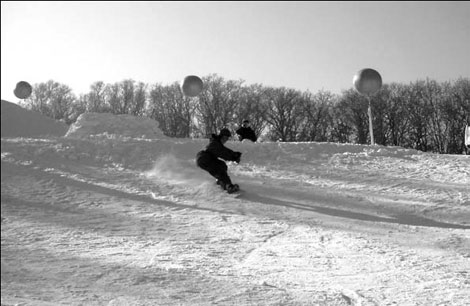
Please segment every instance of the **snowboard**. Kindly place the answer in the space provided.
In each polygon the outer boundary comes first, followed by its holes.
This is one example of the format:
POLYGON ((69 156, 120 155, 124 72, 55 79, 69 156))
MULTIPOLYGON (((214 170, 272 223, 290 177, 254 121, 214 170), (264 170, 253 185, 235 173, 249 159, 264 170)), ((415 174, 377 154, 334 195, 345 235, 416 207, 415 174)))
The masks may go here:
POLYGON ((224 192, 229 196, 234 198, 238 198, 243 194, 243 190, 241 190, 239 186, 237 185, 239 184, 235 184, 233 185, 237 186, 236 190, 235 190, 231 192, 229 192, 225 190, 224 192))
POLYGON ((238 184, 233 184, 235 188, 233 190, 229 191, 227 189, 227 193, 231 194, 235 194, 240 192, 240 188, 238 184))
POLYGON ((234 189, 230 191, 223 188, 223 186, 218 182, 220 181, 216 181, 216 184, 220 186, 222 190, 230 195, 231 195, 235 197, 239 196, 241 192, 238 184, 233 184, 235 188, 234 189))

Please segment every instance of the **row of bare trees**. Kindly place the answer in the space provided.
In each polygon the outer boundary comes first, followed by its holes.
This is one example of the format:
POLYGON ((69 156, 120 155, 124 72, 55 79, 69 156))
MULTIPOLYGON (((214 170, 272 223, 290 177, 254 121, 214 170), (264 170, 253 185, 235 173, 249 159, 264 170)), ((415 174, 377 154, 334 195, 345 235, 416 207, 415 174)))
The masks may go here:
MULTIPOLYGON (((67 86, 51 81, 35 85, 32 96, 24 102, 27 107, 69 124, 74 122, 83 112, 105 112, 149 117, 158 121, 160 128, 168 137, 205 137, 225 126, 235 130, 243 119, 250 119, 252 126, 261 139, 286 142, 317 141, 367 144, 370 140, 367 111, 368 100, 352 89, 345 90, 339 96, 327 91, 312 93, 283 87, 273 88, 259 84, 245 85, 243 80, 228 80, 214 74, 202 78, 204 82, 204 89, 198 97, 190 98, 183 95, 177 82, 170 85, 154 84, 150 86, 133 80, 126 80, 113 84, 106 84, 100 81, 92 84, 89 93, 75 97, 67 86)), ((432 80, 422 80, 408 84, 388 83, 371 99, 375 143, 382 145, 392 145, 432 152, 461 154, 464 150, 464 126, 470 121, 470 80, 465 77, 452 82, 439 82, 432 80)))

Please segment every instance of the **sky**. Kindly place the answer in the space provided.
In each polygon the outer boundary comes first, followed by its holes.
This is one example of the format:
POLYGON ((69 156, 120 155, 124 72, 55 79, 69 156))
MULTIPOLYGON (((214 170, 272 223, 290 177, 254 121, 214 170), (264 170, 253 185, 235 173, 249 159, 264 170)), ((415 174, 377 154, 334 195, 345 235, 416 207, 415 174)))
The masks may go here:
POLYGON ((336 93, 352 88, 353 76, 362 68, 373 68, 381 74, 384 83, 399 82, 407 83, 428 78, 440 81, 451 81, 461 77, 470 77, 470 2, 436 2, 432 1, 402 2, 295 2, 105 2, 1 1, 1 98, 16 103, 13 91, 17 82, 26 81, 33 85, 50 80, 69 86, 76 95, 88 92, 91 84, 97 81, 113 83, 128 79, 151 84, 159 83, 164 85, 179 82, 187 75, 205 76, 215 74, 231 80, 244 80, 246 85, 258 83, 268 86, 285 87, 314 92, 326 90, 336 93))

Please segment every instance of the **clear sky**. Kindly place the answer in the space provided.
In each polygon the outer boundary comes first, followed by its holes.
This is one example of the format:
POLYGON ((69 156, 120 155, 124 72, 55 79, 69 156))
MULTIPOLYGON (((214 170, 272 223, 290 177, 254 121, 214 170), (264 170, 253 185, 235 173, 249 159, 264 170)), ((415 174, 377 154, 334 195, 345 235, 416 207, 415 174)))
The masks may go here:
POLYGON ((359 69, 372 68, 380 72, 384 83, 397 82, 409 83, 426 77, 439 81, 451 81, 461 77, 470 77, 470 2, 400 2, 204 2, 27 2, 1 1, 1 98, 13 102, 18 102, 12 93, 17 82, 26 81, 33 85, 50 79, 69 86, 76 95, 88 92, 91 84, 97 81, 116 83, 128 78, 150 84, 159 83, 166 85, 181 80, 188 74, 203 76, 214 73, 227 79, 244 80, 247 85, 257 83, 277 87, 284 86, 314 93, 322 89, 337 93, 352 87, 353 76, 359 69))

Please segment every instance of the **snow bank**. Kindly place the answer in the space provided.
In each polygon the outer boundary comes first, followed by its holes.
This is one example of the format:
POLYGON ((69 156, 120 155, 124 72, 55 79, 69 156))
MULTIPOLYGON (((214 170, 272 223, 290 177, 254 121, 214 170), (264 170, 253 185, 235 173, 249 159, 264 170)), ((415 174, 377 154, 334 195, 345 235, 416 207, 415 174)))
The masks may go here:
POLYGON ((163 139, 167 138, 159 128, 157 121, 147 118, 128 115, 116 115, 108 113, 83 113, 70 128, 64 137, 77 138, 87 138, 95 136, 104 136, 110 138, 123 137, 152 139, 163 139))
POLYGON ((1 137, 23 137, 32 138, 52 136, 61 137, 67 132, 68 126, 64 123, 54 120, 34 111, 28 110, 16 104, 1 99, 1 137))
POLYGON ((337 163, 352 159, 360 159, 378 157, 384 157, 406 159, 413 155, 420 154, 423 152, 411 149, 405 149, 401 147, 388 147, 375 145, 375 146, 355 144, 346 144, 322 142, 297 142, 283 143, 271 142, 255 143, 235 142, 227 142, 227 146, 234 150, 242 152, 242 160, 253 162, 257 164, 270 164, 275 161, 278 164, 292 165, 297 163, 303 165, 320 161, 323 162, 327 161, 337 163))
MULTIPOLYGON (((63 125, 34 112, 30 112, 8 102, 2 102, 2 136, 12 137, 17 136, 30 137, 47 134, 48 126, 50 135, 64 136, 44 143, 42 138, 37 141, 30 139, 31 145, 14 149, 18 158, 28 160, 32 157, 41 160, 50 160, 51 164, 70 161, 81 162, 87 164, 123 167, 143 171, 148 171, 147 175, 166 177, 178 182, 185 178, 184 185, 200 178, 200 169, 196 169, 195 160, 196 154, 208 144, 208 139, 171 138, 164 136, 155 120, 128 115, 115 115, 107 113, 83 113, 65 134, 63 125)), ((461 156, 436 155, 405 148, 349 144, 309 142, 286 143, 278 142, 242 142, 233 140, 226 143, 227 148, 243 153, 240 165, 229 163, 230 172, 246 175, 262 176, 271 175, 272 171, 284 176, 304 174, 304 181, 310 181, 323 170, 337 172, 346 177, 353 169, 361 169, 366 165, 370 172, 363 175, 368 176, 386 173, 400 177, 408 177, 432 179, 438 182, 468 182, 470 171, 469 160, 461 156)), ((6 153, 9 146, 20 140, 14 139, 6 139, 2 144, 6 153)))

